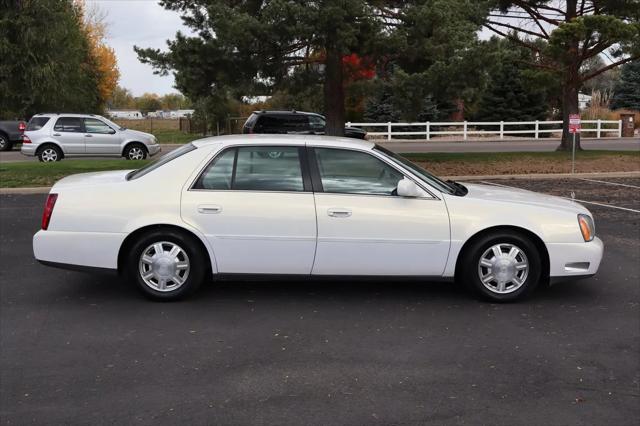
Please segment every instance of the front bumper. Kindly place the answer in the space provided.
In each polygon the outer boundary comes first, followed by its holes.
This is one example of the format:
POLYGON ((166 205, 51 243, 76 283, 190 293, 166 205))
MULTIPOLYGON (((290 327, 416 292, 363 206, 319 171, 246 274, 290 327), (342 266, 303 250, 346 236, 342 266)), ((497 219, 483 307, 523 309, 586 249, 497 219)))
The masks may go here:
POLYGON ((161 153, 161 146, 158 144, 154 144, 156 145, 147 145, 147 148, 150 156, 152 156, 158 154, 160 151, 161 153))
POLYGON ((549 254, 550 266, 549 277, 554 281, 558 281, 563 279, 580 278, 594 275, 598 270, 603 256, 604 244, 600 238, 596 237, 591 242, 572 243, 547 243, 547 249, 549 254))

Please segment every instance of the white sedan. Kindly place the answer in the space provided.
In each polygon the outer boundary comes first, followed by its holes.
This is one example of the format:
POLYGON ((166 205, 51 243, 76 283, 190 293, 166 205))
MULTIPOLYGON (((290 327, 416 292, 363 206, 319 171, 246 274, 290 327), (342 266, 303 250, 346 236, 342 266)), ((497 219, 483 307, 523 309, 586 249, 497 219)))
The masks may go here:
POLYGON ((540 282, 595 275, 603 254, 603 242, 596 237, 592 215, 582 205, 561 198, 496 186, 444 182, 404 158, 370 142, 330 137, 267 135, 239 135, 198 140, 184 146, 138 170, 89 173, 69 176, 56 183, 48 196, 40 230, 33 238, 34 255, 42 264, 79 269, 99 269, 115 271, 128 278, 148 296, 157 299, 177 299, 193 292, 207 277, 222 278, 232 275, 281 274, 304 276, 359 276, 422 277, 426 280, 458 280, 467 284, 480 295, 492 301, 512 301, 529 294, 540 282))

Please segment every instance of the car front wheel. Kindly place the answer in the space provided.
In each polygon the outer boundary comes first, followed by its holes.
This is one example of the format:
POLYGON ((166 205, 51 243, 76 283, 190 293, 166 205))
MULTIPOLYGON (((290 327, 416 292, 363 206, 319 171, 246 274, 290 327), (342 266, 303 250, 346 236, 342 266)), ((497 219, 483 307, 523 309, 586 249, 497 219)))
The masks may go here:
POLYGON ((462 278, 476 293, 488 300, 495 302, 509 302, 526 297, 536 288, 540 280, 542 263, 539 252, 535 245, 526 237, 517 233, 506 233, 490 234, 473 243, 465 253, 463 261, 462 278))
POLYGON ((141 144, 136 143, 127 146, 124 153, 124 157, 128 160, 144 160, 147 156, 147 151, 145 147, 141 144))
POLYGON ((156 231, 147 234, 135 242, 129 251, 130 255, 126 267, 126 274, 147 297, 157 300, 163 300, 167 301, 181 299, 195 291, 200 285, 204 278, 206 270, 206 259, 197 243, 192 238, 173 231, 156 231))

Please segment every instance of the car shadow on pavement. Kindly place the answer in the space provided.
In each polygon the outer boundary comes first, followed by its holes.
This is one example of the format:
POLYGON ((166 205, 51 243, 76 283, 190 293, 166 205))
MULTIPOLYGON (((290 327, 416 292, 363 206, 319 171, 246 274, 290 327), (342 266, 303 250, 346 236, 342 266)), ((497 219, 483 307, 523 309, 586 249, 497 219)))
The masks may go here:
MULTIPOLYGON (((387 301, 404 302, 444 303, 467 304, 485 303, 479 299, 461 283, 430 281, 411 278, 376 278, 334 279, 228 279, 204 283, 195 293, 180 303, 206 303, 210 301, 240 301, 249 300, 276 301, 305 301, 311 297, 317 300, 340 302, 348 302, 379 299, 387 301)), ((119 276, 111 275, 90 274, 78 272, 67 272, 66 284, 55 290, 56 296, 107 301, 127 300, 147 302, 146 298, 129 283, 119 276)), ((556 284, 552 286, 539 286, 531 297, 516 303, 523 304, 544 302, 577 303, 592 300, 598 297, 597 286, 585 285, 587 281, 575 281, 556 284)))

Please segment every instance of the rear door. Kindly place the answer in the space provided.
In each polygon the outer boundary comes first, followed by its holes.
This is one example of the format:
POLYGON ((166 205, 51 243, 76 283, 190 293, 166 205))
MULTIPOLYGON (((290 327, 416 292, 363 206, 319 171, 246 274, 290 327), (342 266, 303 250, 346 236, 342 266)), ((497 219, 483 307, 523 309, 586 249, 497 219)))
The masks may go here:
POLYGON ((53 127, 52 136, 59 144, 62 148, 65 154, 85 154, 85 148, 84 122, 81 117, 59 117, 53 127))
POLYGON ((442 276, 449 251, 450 238, 448 213, 444 201, 426 192, 420 197, 411 198, 396 196, 397 185, 404 173, 367 151, 331 148, 314 148, 310 151, 311 173, 318 182, 314 182, 318 227, 318 239, 316 255, 312 273, 318 275, 399 275, 442 276))
POLYGON ((191 188, 183 192, 181 213, 184 220, 202 231, 213 248, 218 271, 222 273, 241 273, 310 274, 314 258, 316 241, 316 218, 314 198, 306 168, 304 147, 292 146, 241 146, 227 148, 218 154, 205 168, 191 188))
POLYGON ((121 150, 121 137, 115 130, 101 120, 94 118, 84 118, 85 134, 85 150, 87 154, 94 154, 98 155, 105 154, 120 154, 121 150))

